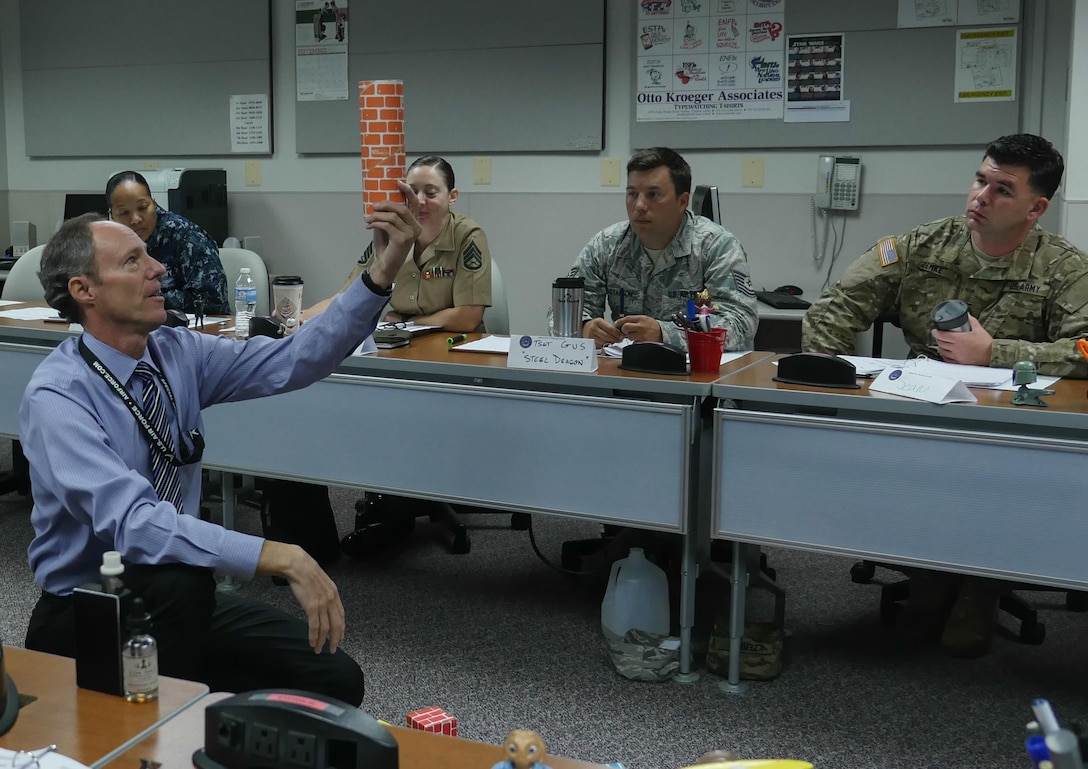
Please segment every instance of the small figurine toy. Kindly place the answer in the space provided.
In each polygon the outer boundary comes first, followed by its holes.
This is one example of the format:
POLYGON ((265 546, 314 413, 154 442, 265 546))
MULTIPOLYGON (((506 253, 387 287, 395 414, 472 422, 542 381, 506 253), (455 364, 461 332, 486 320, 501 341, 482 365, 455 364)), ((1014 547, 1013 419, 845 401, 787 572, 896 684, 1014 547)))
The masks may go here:
POLYGON ((534 731, 521 729, 517 729, 510 732, 504 741, 503 748, 506 755, 506 759, 494 765, 491 769, 551 769, 543 763, 546 756, 546 746, 541 736, 534 731))
POLYGON ((1013 368, 1013 384, 1020 386, 1011 399, 1012 405, 1022 405, 1042 407, 1048 407, 1047 403, 1042 400, 1040 396, 1056 394, 1054 389, 1032 389, 1027 386, 1037 381, 1037 367, 1032 361, 1018 361, 1013 368))

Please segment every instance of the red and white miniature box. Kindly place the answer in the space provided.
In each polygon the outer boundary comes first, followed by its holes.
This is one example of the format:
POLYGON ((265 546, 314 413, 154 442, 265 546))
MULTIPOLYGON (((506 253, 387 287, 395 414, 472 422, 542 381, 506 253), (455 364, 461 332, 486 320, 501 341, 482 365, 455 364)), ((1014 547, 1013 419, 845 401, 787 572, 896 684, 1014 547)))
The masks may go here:
POLYGON ((458 732, 458 725, 455 717, 438 707, 429 707, 407 713, 407 726, 414 729, 456 737, 458 732))

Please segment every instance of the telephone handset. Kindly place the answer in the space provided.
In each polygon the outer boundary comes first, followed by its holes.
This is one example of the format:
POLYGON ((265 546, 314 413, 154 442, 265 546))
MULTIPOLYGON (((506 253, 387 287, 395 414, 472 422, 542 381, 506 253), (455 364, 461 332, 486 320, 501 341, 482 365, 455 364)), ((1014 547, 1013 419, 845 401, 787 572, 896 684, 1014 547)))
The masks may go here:
POLYGON ((817 190, 814 200, 816 208, 827 209, 856 210, 858 206, 860 175, 860 157, 839 157, 824 155, 819 157, 817 190))

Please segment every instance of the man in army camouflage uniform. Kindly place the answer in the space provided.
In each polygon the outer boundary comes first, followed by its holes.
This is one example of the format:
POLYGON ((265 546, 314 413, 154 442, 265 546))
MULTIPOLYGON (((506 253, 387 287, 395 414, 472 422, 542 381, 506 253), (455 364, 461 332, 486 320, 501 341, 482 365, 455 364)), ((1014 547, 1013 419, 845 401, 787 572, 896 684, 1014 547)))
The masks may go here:
MULTIPOLYGON (((670 148, 656 147, 635 152, 627 163, 626 207, 629 221, 614 224, 594 236, 578 257, 570 275, 585 279, 582 337, 593 339, 598 347, 627 338, 636 341, 660 341, 686 348, 686 334, 670 320, 676 312, 686 313, 687 301, 706 289, 712 302, 711 326, 727 329, 726 349, 751 350, 758 319, 745 253, 737 238, 714 222, 688 211, 692 172, 684 158, 670 148), (604 317, 606 300, 611 310, 610 321, 604 317)), ((549 311, 549 330, 554 332, 554 323, 549 311)))
POLYGON ((904 337, 913 353, 954 363, 1011 368, 1019 360, 1033 360, 1042 375, 1088 377, 1088 362, 1076 351, 1076 339, 1088 335, 1088 257, 1064 239, 1037 226, 1061 180, 1064 168, 1062 156, 1043 138, 1027 134, 1000 137, 989 145, 967 200, 966 214, 925 224, 901 236, 883 239, 862 256, 806 313, 803 324, 803 349, 837 354, 854 352, 854 334, 867 329, 879 314, 899 311, 904 337), (961 299, 969 306, 971 331, 935 331, 929 315, 934 306, 947 299, 961 299))
MULTIPOLYGON (((1047 209, 1064 173, 1063 158, 1049 142, 1038 136, 1023 134, 1000 137, 988 146, 968 196, 965 214, 920 226, 905 235, 884 239, 864 255, 809 309, 803 321, 803 349, 836 354, 854 352, 854 334, 869 327, 880 313, 899 311, 904 335, 912 353, 959 364, 1010 367, 1022 359, 1035 362, 1041 374, 1088 377, 1088 365, 1076 349, 1076 340, 1088 335, 1088 257, 1064 239, 1039 228, 1037 221, 1047 209), (969 306, 970 331, 935 331, 929 318, 932 307, 947 299, 961 299, 969 306)), ((987 652, 993 633, 998 599, 1004 588, 999 581, 911 569, 910 601, 896 623, 904 634, 918 641, 939 635, 943 649, 956 656, 979 656, 987 652)))

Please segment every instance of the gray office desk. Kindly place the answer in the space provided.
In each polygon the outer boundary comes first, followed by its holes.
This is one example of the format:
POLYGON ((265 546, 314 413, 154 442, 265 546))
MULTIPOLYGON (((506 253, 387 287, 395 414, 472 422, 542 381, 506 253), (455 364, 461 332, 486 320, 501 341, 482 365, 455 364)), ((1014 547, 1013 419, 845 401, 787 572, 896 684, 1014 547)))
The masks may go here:
MULTIPOLYGON (((684 539, 680 613, 681 677, 690 680, 690 634, 694 616, 694 593, 702 527, 694 524, 699 513, 700 484, 710 480, 699 468, 707 459, 700 408, 717 374, 672 377, 622 371, 616 359, 600 359, 597 374, 508 369, 503 355, 449 351, 443 334, 415 338, 410 347, 347 360, 337 373, 301 391, 240 403, 215 405, 206 412, 206 466, 226 471, 315 481, 531 513, 544 513, 676 533, 684 539), (247 435, 247 451, 237 452, 234 435, 247 435)), ((722 368, 722 373, 738 370, 761 358, 749 355, 722 368)))
MULTIPOLYGON (((505 356, 449 351, 441 334, 414 339, 411 347, 346 360, 337 373, 300 391, 238 403, 220 404, 205 410, 205 467, 224 472, 224 487, 231 490, 234 473, 302 480, 528 512, 546 513, 680 534, 685 542, 680 612, 682 676, 690 676, 690 632, 694 617, 694 585, 706 527, 700 524, 700 491, 709 485, 706 432, 699 409, 718 376, 742 369, 768 354, 750 354, 712 374, 673 377, 622 371, 616 359, 600 359, 600 371, 592 374, 507 369, 505 356)), ((46 324, 0 322, 0 385, 5 393, 21 393, 38 361, 67 333, 42 327, 46 324)), ((0 406, 0 434, 17 435, 17 395, 0 406)), ((233 494, 224 494, 224 525, 233 525, 233 494)))
POLYGON ((712 394, 737 406, 714 411, 713 537, 735 541, 731 638, 734 645, 729 684, 739 690, 739 647, 744 619, 748 543, 774 545, 1070 588, 1088 588, 1088 561, 1084 557, 1088 520, 1082 509, 1088 496, 1088 382, 1060 380, 1047 408, 1013 407, 1010 392, 973 389, 979 403, 939 405, 869 393, 866 379, 859 390, 810 388, 773 382, 776 369, 770 358, 717 381, 712 394))

